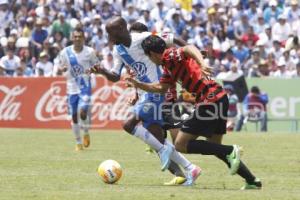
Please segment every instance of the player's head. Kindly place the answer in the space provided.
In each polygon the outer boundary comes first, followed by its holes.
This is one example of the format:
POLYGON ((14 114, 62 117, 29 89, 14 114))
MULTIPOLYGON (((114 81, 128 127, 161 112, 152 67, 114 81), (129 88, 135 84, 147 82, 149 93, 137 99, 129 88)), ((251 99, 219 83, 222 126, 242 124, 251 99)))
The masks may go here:
POLYGON ((127 23, 123 17, 118 16, 116 17, 115 17, 106 24, 106 30, 108 34, 109 40, 111 42, 114 44, 125 44, 123 43, 131 37, 127 28, 127 23))
POLYGON ((257 86, 253 86, 251 89, 251 93, 259 95, 257 94, 260 94, 260 90, 257 86))
POLYGON ((148 27, 144 24, 140 22, 134 22, 131 26, 129 30, 131 32, 137 32, 139 33, 146 32, 148 31, 148 27))
POLYGON ((74 46, 78 48, 82 48, 85 42, 85 38, 83 29, 78 27, 79 28, 74 29, 73 33, 72 34, 72 39, 74 46))
POLYGON ((155 35, 151 35, 149 36, 143 40, 142 45, 142 47, 145 53, 151 60, 152 61, 157 64, 161 64, 162 62, 162 58, 161 60, 162 55, 166 48, 166 44, 164 40, 159 37, 155 35))

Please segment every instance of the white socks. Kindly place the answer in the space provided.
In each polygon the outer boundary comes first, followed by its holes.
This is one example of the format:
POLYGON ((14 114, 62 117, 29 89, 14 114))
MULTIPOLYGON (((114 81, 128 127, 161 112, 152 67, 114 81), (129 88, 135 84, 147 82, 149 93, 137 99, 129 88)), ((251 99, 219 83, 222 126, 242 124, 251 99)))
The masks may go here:
POLYGON ((82 144, 82 143, 80 135, 80 126, 81 125, 72 123, 72 127, 73 133, 75 137, 77 145, 78 144, 82 144))
MULTIPOLYGON (((158 152, 165 146, 159 142, 150 132, 141 125, 137 125, 134 130, 133 132, 134 136, 138 137, 139 138, 149 145, 158 152)), ((188 171, 192 170, 195 166, 180 153, 178 152, 174 149, 174 150, 171 155, 170 159, 181 166, 186 170, 188 171)), ((165 140, 165 144, 169 146, 173 146, 174 147, 172 143, 171 143, 167 140, 165 140)))
MULTIPOLYGON (((175 150, 175 147, 174 150, 171 155, 171 160, 178 164, 186 170, 188 171, 193 169, 194 167, 195 166, 180 153, 175 150)), ((173 144, 167 140, 165 140, 165 144, 171 146, 173 146, 173 144)))
POLYGON ((137 125, 133 131, 133 135, 139 138, 147 144, 149 145, 158 152, 165 146, 157 140, 150 132, 141 125, 137 125))
POLYGON ((88 134, 89 129, 90 125, 90 120, 88 119, 88 115, 87 118, 85 120, 81 120, 81 126, 84 132, 84 134, 88 134))

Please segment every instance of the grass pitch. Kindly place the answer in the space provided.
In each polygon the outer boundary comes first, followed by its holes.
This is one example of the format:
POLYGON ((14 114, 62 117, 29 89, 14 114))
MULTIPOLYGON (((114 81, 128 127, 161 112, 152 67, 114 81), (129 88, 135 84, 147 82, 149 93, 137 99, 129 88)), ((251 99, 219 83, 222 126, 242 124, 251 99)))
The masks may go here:
POLYGON ((239 188, 244 184, 242 179, 238 176, 230 176, 225 164, 214 157, 198 155, 187 155, 189 159, 202 167, 203 173, 197 181, 197 185, 190 187, 163 186, 162 183, 173 178, 168 172, 161 172, 158 157, 154 154, 146 154, 144 144, 135 138, 120 131, 91 131, 91 147, 79 153, 74 151, 74 142, 71 130, 54 130, 10 129, 0 129, 0 136, 2 140, 0 147, 0 199, 11 200, 35 199, 64 200, 68 199, 73 200, 91 200, 95 199, 108 200, 112 199, 125 200, 175 199, 190 200, 220 199, 241 200, 252 199, 263 200, 267 199, 294 200, 300 200, 300 134, 263 134, 255 133, 227 134, 224 143, 231 144, 236 143, 242 145, 245 151, 243 159, 251 169, 263 182, 263 189, 259 191, 240 191, 239 188), (115 159, 123 166, 123 176, 117 185, 105 185, 96 174, 96 170, 100 162, 107 159, 115 159))

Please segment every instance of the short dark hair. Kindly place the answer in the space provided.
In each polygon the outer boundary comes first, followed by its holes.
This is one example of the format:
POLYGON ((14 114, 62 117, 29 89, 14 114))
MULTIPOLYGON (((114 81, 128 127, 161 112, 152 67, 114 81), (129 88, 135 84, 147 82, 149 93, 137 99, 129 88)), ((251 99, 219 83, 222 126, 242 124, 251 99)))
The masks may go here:
POLYGON ((157 53, 163 53, 166 48, 166 44, 164 40, 158 36, 154 35, 150 35, 142 41, 142 47, 145 53, 149 55, 150 51, 157 53))
POLYGON ((74 32, 78 32, 82 33, 83 36, 85 36, 84 31, 81 27, 77 27, 72 31, 74 32))
POLYGON ((260 90, 257 86, 254 86, 251 88, 251 92, 256 94, 260 94, 260 90))
POLYGON ((131 26, 129 30, 129 32, 135 31, 138 32, 143 33, 141 32, 146 32, 148 31, 148 27, 144 24, 140 22, 134 22, 131 26))

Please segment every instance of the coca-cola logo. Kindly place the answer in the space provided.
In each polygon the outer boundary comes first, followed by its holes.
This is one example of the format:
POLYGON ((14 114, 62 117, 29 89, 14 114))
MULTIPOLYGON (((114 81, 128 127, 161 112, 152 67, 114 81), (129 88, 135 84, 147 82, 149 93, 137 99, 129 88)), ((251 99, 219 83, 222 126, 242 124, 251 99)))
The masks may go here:
POLYGON ((7 121, 20 120, 20 108, 22 104, 21 102, 16 101, 17 96, 22 95, 26 89, 25 85, 24 87, 17 85, 12 88, 7 87, 4 85, 0 85, 0 94, 2 95, 3 92, 4 96, 0 104, 0 120, 7 121))
MULTIPOLYGON (((97 89, 95 89, 91 98, 91 118, 93 122, 92 126, 97 128, 101 127, 105 127, 110 121, 119 120, 124 120, 128 115, 129 111, 129 107, 126 102, 127 102, 128 97, 132 95, 132 91, 128 89, 124 89, 120 84, 109 85, 106 79, 102 77, 99 77, 97 82, 99 82, 97 89)), ((64 91, 65 83, 60 81, 56 84, 52 84, 52 85, 41 97, 37 103, 35 110, 35 115, 36 119, 40 121, 45 122, 56 120, 67 120, 69 117, 67 113, 68 108, 67 103, 67 97, 64 91)))
POLYGON ((67 112, 67 96, 62 93, 62 88, 59 83, 58 85, 54 85, 47 90, 41 97, 38 102, 35 108, 35 116, 37 120, 44 122, 55 120, 67 120, 68 117, 67 112))

